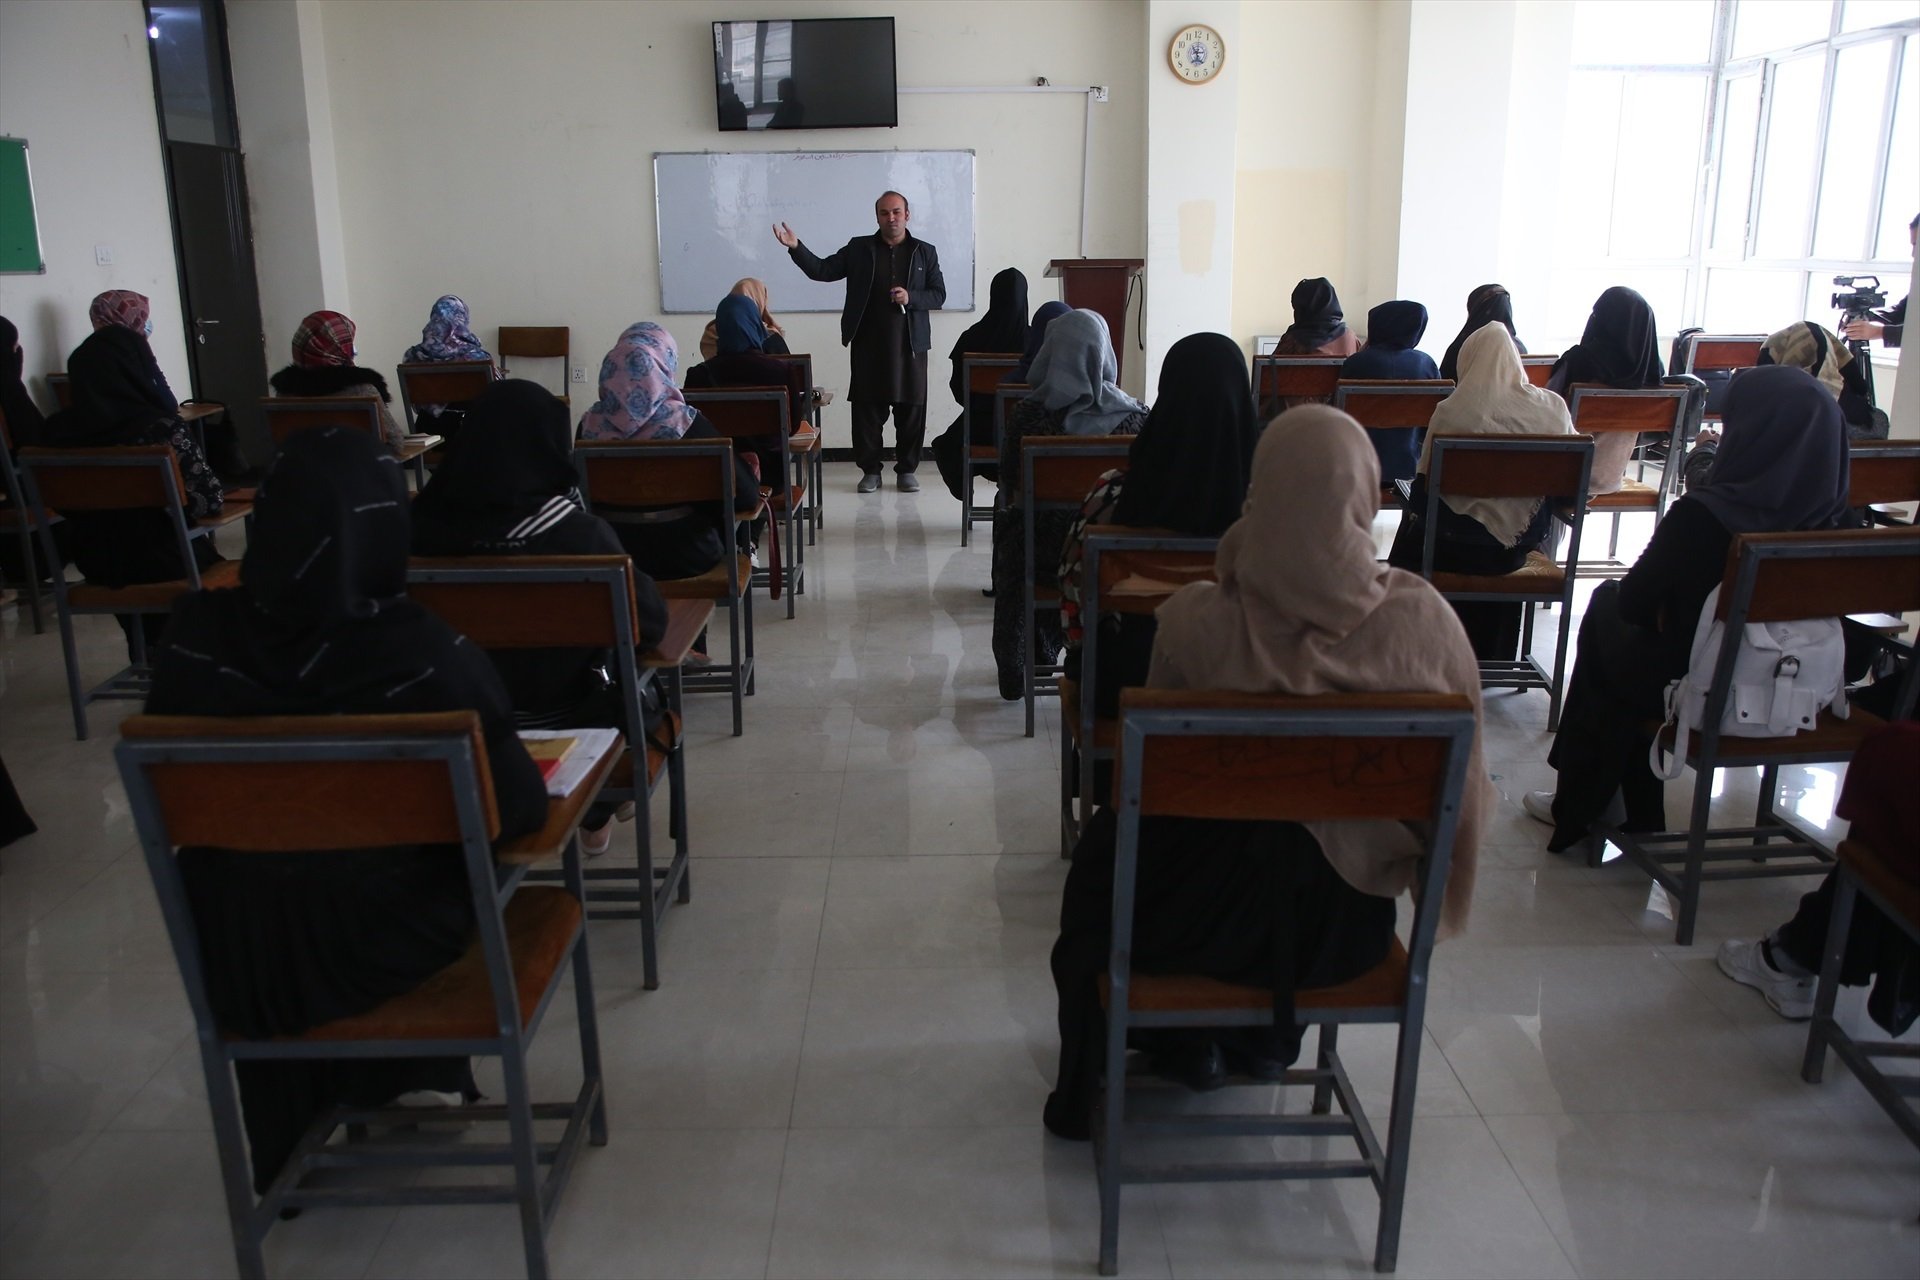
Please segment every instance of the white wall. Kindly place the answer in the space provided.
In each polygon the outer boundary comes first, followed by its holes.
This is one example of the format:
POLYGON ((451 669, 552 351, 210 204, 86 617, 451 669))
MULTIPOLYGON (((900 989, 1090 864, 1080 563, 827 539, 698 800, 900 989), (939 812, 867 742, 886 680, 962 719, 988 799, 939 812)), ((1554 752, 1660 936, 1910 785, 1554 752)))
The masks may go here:
POLYGON ((177 395, 188 395, 189 379, 173 243, 142 7, 133 0, 0 0, 0 133, 28 139, 46 274, 0 276, 0 312, 19 325, 30 384, 44 408, 54 404, 38 376, 64 367, 67 353, 92 331, 86 313, 93 297, 107 289, 126 287, 152 299, 153 349, 177 395), (113 265, 96 266, 95 245, 109 247, 113 265))
POLYGON ((1159 366, 1168 347, 1190 332, 1232 330, 1235 262, 1235 158, 1240 78, 1249 71, 1240 42, 1240 0, 1149 0, 1143 61, 1147 87, 1146 284, 1146 387, 1157 387, 1159 366), (1196 22, 1212 26, 1225 41, 1227 53, 1221 70, 1209 83, 1194 85, 1175 77, 1167 61, 1167 49, 1177 32, 1196 22))
MULTIPOLYGON (((706 317, 660 315, 650 156, 658 150, 973 148, 978 154, 978 289, 1003 265, 1026 272, 1034 305, 1058 294, 1042 276, 1048 259, 1077 252, 1084 100, 1072 95, 902 95, 899 129, 766 135, 718 134, 714 121, 710 21, 765 16, 764 4, 663 0, 636 6, 549 0, 515 5, 333 3, 320 5, 348 286, 366 364, 390 367, 416 336, 434 297, 452 291, 469 301, 480 336, 491 343, 499 324, 570 324, 574 359, 593 379, 601 356, 628 323, 657 318, 691 351, 706 317)), ((1096 107, 1088 256, 1140 256, 1143 249, 1143 6, 1135 0, 1051 4, 941 1, 894 5, 901 86, 1026 84, 1043 74, 1056 84, 1106 84, 1111 100, 1096 107)), ((783 315, 793 349, 814 352, 818 381, 844 392, 847 365, 833 314, 783 315)), ((975 313, 935 315, 934 382, 945 383, 944 355, 975 313)), ((808 16, 886 12, 870 0, 830 0, 805 7, 808 16)), ((836 245, 867 226, 795 228, 814 246, 836 245)), ((828 445, 847 443, 845 412, 828 414, 828 445)), ((935 431, 945 424, 945 393, 936 389, 928 417, 935 431)), ((768 280, 778 313, 782 280, 768 280)))
POLYGON ((321 11, 317 0, 227 0, 228 34, 237 112, 242 122, 241 147, 246 159, 256 263, 269 372, 286 363, 291 335, 305 314, 324 308, 352 314, 341 223, 321 11))
POLYGON ((1369 286, 1369 224, 1371 216, 1373 101, 1378 5, 1249 3, 1241 5, 1236 55, 1250 72, 1239 77, 1235 156, 1234 255, 1231 334, 1251 352, 1251 339, 1257 334, 1279 334, 1292 322, 1290 294, 1299 279, 1323 276, 1332 279, 1350 321, 1360 322, 1374 297, 1369 286), (1282 67, 1285 74, 1266 74, 1263 69, 1282 67))
POLYGON ((1497 279, 1501 248, 1510 83, 1514 70, 1515 3, 1511 0, 1424 0, 1410 9, 1406 96, 1395 295, 1424 303, 1431 317, 1423 347, 1438 359, 1465 317, 1465 298, 1474 287, 1497 279))

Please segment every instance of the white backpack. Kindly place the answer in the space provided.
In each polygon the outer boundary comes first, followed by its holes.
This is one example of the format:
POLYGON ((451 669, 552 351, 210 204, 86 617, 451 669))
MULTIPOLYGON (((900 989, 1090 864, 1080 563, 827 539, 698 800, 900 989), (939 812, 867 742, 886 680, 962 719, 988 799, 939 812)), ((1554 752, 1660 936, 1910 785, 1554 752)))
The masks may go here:
MULTIPOLYGON (((1822 709, 1830 708, 1841 718, 1847 717, 1842 626, 1838 617, 1748 624, 1735 652, 1733 680, 1719 732, 1726 737, 1781 737, 1812 729, 1822 709)), ((1720 588, 1716 587, 1707 597, 1697 624, 1686 676, 1670 684, 1665 694, 1666 722, 1676 726, 1672 763, 1663 763, 1658 734, 1649 752, 1650 768, 1663 779, 1678 778, 1687 755, 1689 733, 1703 728, 1707 699, 1725 633, 1725 624, 1715 617, 1720 588)))

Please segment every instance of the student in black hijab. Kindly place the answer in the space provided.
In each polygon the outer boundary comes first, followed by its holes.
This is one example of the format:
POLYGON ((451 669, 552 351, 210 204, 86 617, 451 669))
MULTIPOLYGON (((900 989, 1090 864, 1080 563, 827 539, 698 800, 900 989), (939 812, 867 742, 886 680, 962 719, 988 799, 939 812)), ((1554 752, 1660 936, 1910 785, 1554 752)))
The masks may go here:
MULTIPOLYGON (((184 485, 184 510, 188 522, 220 513, 225 490, 189 430, 179 418, 177 404, 142 332, 117 324, 107 324, 86 338, 67 359, 73 405, 47 420, 43 442, 58 449, 168 444, 177 456, 184 485)), ((157 510, 79 512, 68 516, 74 561, 90 583, 114 587, 183 579, 186 573, 169 520, 157 510)), ((132 627, 137 616, 149 647, 157 642, 166 625, 165 614, 116 615, 132 646, 132 627)), ((209 536, 191 543, 201 569, 221 559, 209 536)))
MULTIPOLYGON (((178 602, 145 710, 154 714, 242 716, 405 713, 470 709, 479 712, 503 842, 538 828, 548 809, 539 771, 517 739, 505 691, 485 655, 405 595, 410 506, 401 469, 363 432, 318 427, 288 440, 261 486, 239 588, 193 593, 178 602)), ((446 846, 403 846, 328 852, 271 853, 195 848, 181 850, 180 864, 201 946, 213 1012, 225 1029, 247 1037, 291 1036, 331 1020, 360 1013, 414 987, 462 955, 474 933, 472 898, 461 853, 446 846)), ((464 1058, 419 1058, 320 1063, 242 1062, 236 1070, 257 1188, 264 1191, 313 1119, 336 1103, 375 1107, 415 1091, 478 1096, 464 1058)))
POLYGON ((1275 354, 1294 355, 1348 356, 1360 349, 1360 342, 1345 323, 1340 303, 1331 281, 1323 277, 1300 280, 1290 297, 1295 320, 1281 336, 1275 348, 1275 354))
POLYGON ((1023 350, 1028 334, 1028 283, 1022 271, 1009 267, 997 273, 991 282, 988 311, 960 335, 949 354, 952 367, 949 386, 955 402, 967 406, 971 416, 971 440, 961 440, 962 416, 957 416, 946 431, 932 441, 931 449, 942 478, 956 498, 967 500, 968 477, 964 466, 966 445, 987 447, 993 445, 993 397, 990 393, 969 395, 964 383, 963 354, 1019 355, 1023 350))
MULTIPOLYGON (((1403 299, 1380 303, 1368 312, 1367 346, 1345 359, 1338 374, 1341 380, 1427 380, 1440 378, 1439 370, 1430 356, 1417 349, 1429 321, 1424 305, 1403 299)), ((1380 461, 1382 484, 1415 477, 1425 433, 1417 428, 1367 429, 1380 461)))
MULTIPOLYGON (((1631 288, 1615 286, 1605 290, 1595 302, 1579 343, 1567 349, 1553 367, 1547 386, 1571 404, 1575 384, 1596 384, 1632 390, 1661 386, 1665 370, 1658 351, 1655 314, 1643 296, 1631 288)), ((1591 496, 1617 492, 1639 437, 1629 432, 1598 433, 1589 491, 1591 496)))
POLYGON ((1030 380, 1030 369, 1043 344, 1048 327, 1060 317, 1069 313, 1071 309, 1065 302, 1052 300, 1035 309, 1028 324, 1026 338, 1020 361, 1009 373, 1007 381, 1024 384, 1030 380))
MULTIPOLYGON (((493 383, 469 403, 462 429, 445 460, 413 503, 413 550, 420 556, 626 555, 610 525, 580 507, 571 456, 571 430, 567 406, 536 383, 515 379, 493 383)), ((610 654, 607 650, 553 648, 496 651, 488 654, 507 689, 517 725, 527 728, 627 727, 610 654)), ((648 574, 633 570, 640 650, 654 647, 665 634, 668 609, 648 574)), ((605 850, 613 807, 596 805, 584 821, 583 850, 591 854, 605 850)))
POLYGON ((1439 366, 1441 378, 1457 381, 1460 349, 1471 334, 1489 324, 1498 323, 1504 326, 1520 354, 1526 355, 1526 345, 1518 339, 1514 323, 1510 293, 1500 284, 1486 284, 1473 289, 1467 301, 1467 321, 1445 352, 1439 366))
POLYGON ((1528 793, 1523 804, 1528 814, 1555 827, 1548 850, 1562 852, 1582 842, 1618 793, 1624 801, 1626 831, 1666 830, 1662 784, 1648 766, 1650 739, 1644 726, 1662 721, 1666 685, 1686 674, 1697 624, 1707 596, 1722 580, 1735 534, 1836 528, 1847 525, 1849 449, 1840 408, 1830 393, 1803 370, 1779 366, 1745 370, 1732 381, 1724 407, 1724 436, 1706 481, 1672 504, 1641 557, 1624 578, 1597 587, 1581 625, 1577 659, 1569 678, 1561 722, 1548 759, 1558 773, 1557 790, 1528 793))
MULTIPOLYGON (((1068 646, 1065 661, 1069 678, 1079 680, 1081 576, 1085 531, 1089 525, 1113 524, 1217 538, 1242 514, 1259 430, 1246 362, 1238 343, 1219 333, 1199 333, 1182 338, 1167 352, 1151 412, 1130 448, 1126 468, 1108 471, 1096 484, 1064 541, 1059 573, 1068 646)), ((1116 715, 1120 688, 1144 685, 1156 627, 1152 616, 1107 619, 1100 643, 1096 693, 1099 715, 1116 715)))
POLYGON ((4 317, 0 317, 0 420, 4 420, 8 440, 13 451, 40 443, 44 417, 24 386, 24 355, 17 326, 4 317))

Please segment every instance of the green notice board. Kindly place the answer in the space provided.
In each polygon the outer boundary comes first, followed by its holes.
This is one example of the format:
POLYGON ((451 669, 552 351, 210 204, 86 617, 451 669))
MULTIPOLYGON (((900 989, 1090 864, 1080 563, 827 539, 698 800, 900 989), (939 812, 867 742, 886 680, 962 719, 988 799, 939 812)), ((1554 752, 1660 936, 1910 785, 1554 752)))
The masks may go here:
POLYGON ((0 136, 0 273, 43 273, 45 269, 40 244, 28 156, 28 145, 25 139, 0 136))

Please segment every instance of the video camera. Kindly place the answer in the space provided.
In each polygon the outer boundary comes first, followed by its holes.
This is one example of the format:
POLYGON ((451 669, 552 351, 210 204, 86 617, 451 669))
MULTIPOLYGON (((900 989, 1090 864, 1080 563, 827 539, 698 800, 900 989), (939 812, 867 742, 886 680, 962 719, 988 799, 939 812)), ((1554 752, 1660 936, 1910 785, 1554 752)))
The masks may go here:
POLYGON ((1871 317, 1873 312, 1886 306, 1887 294, 1879 288, 1880 282, 1876 276, 1837 276, 1832 279, 1835 286, 1851 286, 1851 292, 1832 294, 1830 306, 1843 312, 1843 323, 1871 317))

